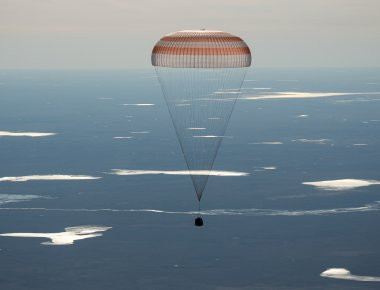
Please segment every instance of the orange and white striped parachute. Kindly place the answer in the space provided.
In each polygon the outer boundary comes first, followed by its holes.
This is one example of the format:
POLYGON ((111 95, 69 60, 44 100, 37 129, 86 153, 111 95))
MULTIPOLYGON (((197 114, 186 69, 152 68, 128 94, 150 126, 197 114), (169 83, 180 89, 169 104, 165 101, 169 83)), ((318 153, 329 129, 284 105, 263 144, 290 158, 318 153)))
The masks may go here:
POLYGON ((225 32, 220 31, 202 30, 185 30, 166 35, 159 40, 153 48, 151 60, 153 66, 184 68, 225 68, 248 67, 251 65, 251 53, 249 47, 241 38, 225 32))
POLYGON ((173 123, 179 142, 189 170, 198 199, 200 201, 208 179, 208 174, 204 174, 212 169, 214 161, 223 138, 236 100, 239 94, 247 69, 251 64, 251 52, 248 46, 241 38, 225 32, 209 30, 185 30, 166 35, 157 42, 152 51, 151 60, 152 64, 155 68, 173 123))

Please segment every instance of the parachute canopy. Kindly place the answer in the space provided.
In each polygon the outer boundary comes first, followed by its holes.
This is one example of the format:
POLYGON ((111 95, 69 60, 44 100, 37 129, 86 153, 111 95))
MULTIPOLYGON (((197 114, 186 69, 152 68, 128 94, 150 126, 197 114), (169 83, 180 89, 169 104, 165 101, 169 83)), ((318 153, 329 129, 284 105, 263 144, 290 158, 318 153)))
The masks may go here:
POLYGON ((202 30, 185 30, 166 35, 159 40, 153 48, 151 60, 153 66, 180 68, 226 68, 247 67, 251 65, 251 53, 249 47, 241 38, 225 32, 220 31, 202 30))
POLYGON ((199 202, 208 180, 208 175, 196 173, 211 170, 219 148, 224 136, 236 99, 240 93, 240 89, 244 79, 247 67, 251 65, 251 55, 250 50, 246 44, 241 38, 222 31, 198 30, 185 30, 166 35, 154 46, 151 58, 152 64, 155 68, 183 154, 189 170, 199 202))

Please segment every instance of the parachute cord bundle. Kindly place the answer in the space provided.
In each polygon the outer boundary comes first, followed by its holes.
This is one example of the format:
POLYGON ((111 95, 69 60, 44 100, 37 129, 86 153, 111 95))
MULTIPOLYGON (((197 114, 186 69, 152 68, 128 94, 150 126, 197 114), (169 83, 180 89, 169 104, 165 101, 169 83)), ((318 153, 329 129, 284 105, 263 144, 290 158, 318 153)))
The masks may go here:
POLYGON ((198 204, 198 215, 195 219, 194 221, 194 225, 198 227, 202 227, 204 224, 203 219, 201 215, 201 202, 199 199, 198 204))

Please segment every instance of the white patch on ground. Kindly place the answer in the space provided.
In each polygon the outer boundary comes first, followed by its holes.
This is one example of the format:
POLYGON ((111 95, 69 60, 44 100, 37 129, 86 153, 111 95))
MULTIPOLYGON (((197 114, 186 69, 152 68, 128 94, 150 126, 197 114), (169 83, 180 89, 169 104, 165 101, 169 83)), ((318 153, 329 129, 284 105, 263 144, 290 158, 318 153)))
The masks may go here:
POLYGON ((230 177, 241 176, 249 176, 250 174, 246 172, 226 171, 222 171, 210 170, 212 171, 204 170, 191 171, 185 170, 175 170, 170 171, 150 170, 134 170, 116 169, 112 169, 112 172, 109 174, 121 175, 119 176, 136 175, 156 175, 160 174, 165 175, 199 175, 222 176, 230 177))
POLYGON ((191 106, 191 104, 187 103, 183 103, 185 104, 175 104, 175 107, 180 107, 187 106, 191 106))
POLYGON ((198 128, 193 127, 189 128, 185 128, 188 130, 206 130, 206 128, 198 128))
POLYGON ((313 139, 315 140, 309 139, 293 139, 292 142, 309 143, 321 144, 325 144, 330 141, 332 140, 328 139, 313 139))
POLYGON ((47 245, 71 245, 75 242, 73 241, 103 236, 102 232, 106 231, 112 227, 96 226, 77 226, 75 227, 67 227, 64 232, 52 233, 8 233, 0 234, 0 236, 9 237, 34 238, 44 238, 51 240, 48 242, 43 242, 40 244, 47 245))
POLYGON ((147 103, 139 103, 135 104, 122 104, 125 106, 155 106, 155 104, 147 103))
POLYGON ((35 195, 30 195, 12 194, 0 194, 0 205, 6 204, 9 203, 20 202, 29 201, 35 199, 44 198, 43 196, 35 195))
POLYGON ((374 282, 380 282, 380 277, 372 276, 366 276, 352 275, 350 271, 344 268, 330 268, 320 274, 320 276, 328 278, 340 279, 357 281, 374 282))
POLYGON ((108 97, 99 97, 98 100, 111 100, 114 98, 108 97))
POLYGON ((349 190, 354 189, 360 187, 364 187, 374 185, 380 185, 380 181, 374 180, 370 180, 350 179, 341 179, 337 180, 318 181, 312 182, 304 182, 301 184, 314 186, 316 187, 323 190, 333 190, 337 191, 344 190, 349 190))
POLYGON ((310 116, 308 115, 304 114, 302 115, 298 115, 297 118, 306 118, 310 116))
POLYGON ((351 93, 343 92, 298 92, 294 91, 292 92, 288 91, 290 92, 277 92, 270 94, 263 94, 256 96, 249 96, 239 97, 239 99, 248 100, 272 99, 298 99, 317 98, 334 97, 338 96, 359 95, 376 95, 380 93, 376 92, 351 93))
POLYGON ((99 179, 102 177, 97 177, 85 175, 68 175, 53 174, 49 175, 32 175, 26 176, 6 177, 0 177, 0 182, 18 182, 35 181, 39 181, 64 180, 88 180, 99 179))
POLYGON ((131 134, 146 134, 150 133, 150 131, 132 131, 131 134))
POLYGON ((211 118, 211 117, 207 119, 209 120, 219 120, 221 119, 217 117, 211 118))
POLYGON ((282 145, 283 143, 284 142, 276 141, 266 141, 268 142, 263 142, 249 143, 247 144, 260 145, 282 145))
POLYGON ((14 132, 4 131, 0 131, 0 137, 43 137, 56 135, 56 133, 51 133, 33 132, 14 132))
POLYGON ((117 136, 112 138, 116 139, 131 139, 134 137, 128 136, 117 136))
POLYGON ((361 143, 356 143, 358 144, 353 144, 353 146, 366 146, 369 144, 361 143))

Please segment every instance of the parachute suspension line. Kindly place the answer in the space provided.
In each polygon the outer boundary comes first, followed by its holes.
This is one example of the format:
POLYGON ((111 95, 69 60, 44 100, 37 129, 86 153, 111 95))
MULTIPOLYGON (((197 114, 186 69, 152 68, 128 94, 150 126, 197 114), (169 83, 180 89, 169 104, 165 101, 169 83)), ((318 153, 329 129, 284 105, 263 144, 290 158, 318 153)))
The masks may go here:
MULTIPOLYGON (((188 120, 186 119, 181 119, 180 116, 175 116, 179 113, 172 107, 178 106, 181 107, 187 105, 184 102, 193 100, 187 100, 186 89, 189 88, 191 89, 190 96, 196 95, 192 93, 194 83, 192 75, 188 76, 184 70, 187 70, 184 68, 174 69, 170 68, 162 67, 155 66, 155 70, 158 77, 159 81, 163 94, 175 131, 182 152, 190 174, 193 184, 195 183, 191 174, 191 164, 189 164, 189 158, 187 158, 185 149, 182 141, 181 130, 186 127, 186 125, 190 120, 194 119, 194 115, 189 116, 188 120), (178 81, 177 86, 175 81, 170 81, 177 79, 178 81)), ((199 202, 201 197, 196 190, 196 195, 199 202)))
POLYGON ((176 68, 156 67, 156 71, 175 130, 183 154, 193 182, 198 199, 200 199, 205 188, 208 178, 208 174, 204 174, 211 170, 221 144, 239 92, 243 81, 242 78, 245 74, 246 68, 229 68, 219 69, 211 68, 207 69, 187 68, 176 68), (197 173, 198 170, 207 171, 199 175, 197 173))
POLYGON ((200 207, 201 198, 205 188, 218 151, 223 139, 246 73, 246 69, 251 63, 251 53, 245 42, 240 38, 225 32, 204 30, 198 31, 181 31, 164 36, 154 47, 152 53, 152 63, 155 67, 168 109, 193 183, 200 207))

